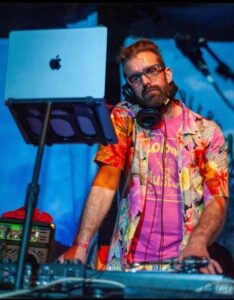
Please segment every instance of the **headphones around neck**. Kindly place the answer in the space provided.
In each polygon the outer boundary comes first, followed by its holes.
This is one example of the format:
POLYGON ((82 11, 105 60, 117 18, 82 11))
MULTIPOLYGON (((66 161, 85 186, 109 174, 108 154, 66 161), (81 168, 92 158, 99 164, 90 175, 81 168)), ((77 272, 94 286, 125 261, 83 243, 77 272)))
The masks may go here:
MULTIPOLYGON (((170 84, 170 88, 169 92, 165 101, 160 107, 156 108, 144 108, 138 111, 136 115, 136 120, 139 125, 145 129, 151 129, 157 126, 158 126, 162 119, 162 113, 161 111, 167 107, 170 102, 171 98, 172 100, 176 94, 178 90, 178 88, 173 80, 170 84)), ((138 104, 135 94, 131 87, 128 83, 127 83, 122 86, 122 93, 126 100, 134 104, 138 104)))

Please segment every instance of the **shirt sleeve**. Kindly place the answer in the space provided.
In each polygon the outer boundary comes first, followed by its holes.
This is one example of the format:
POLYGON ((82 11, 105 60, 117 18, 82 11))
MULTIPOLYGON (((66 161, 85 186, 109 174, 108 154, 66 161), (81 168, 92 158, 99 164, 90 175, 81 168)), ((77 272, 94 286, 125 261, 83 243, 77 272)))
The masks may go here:
POLYGON ((213 197, 229 197, 228 184, 228 171, 227 148, 225 139, 221 130, 218 125, 215 124, 215 127, 211 135, 210 134, 211 138, 209 142, 205 156, 204 167, 204 199, 207 200, 213 197))
POLYGON ((100 144, 99 149, 95 157, 95 161, 98 163, 101 163, 113 166, 121 169, 122 171, 125 167, 126 161, 127 160, 128 150, 131 144, 132 134, 133 121, 130 112, 120 106, 116 106, 112 111, 110 116, 112 121, 117 138, 117 144, 101 145, 100 144))

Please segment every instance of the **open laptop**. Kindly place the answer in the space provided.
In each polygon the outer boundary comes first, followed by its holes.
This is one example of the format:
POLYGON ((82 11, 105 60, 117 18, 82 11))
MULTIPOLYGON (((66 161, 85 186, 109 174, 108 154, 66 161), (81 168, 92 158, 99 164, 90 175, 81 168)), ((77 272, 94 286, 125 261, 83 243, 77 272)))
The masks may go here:
POLYGON ((5 99, 13 98, 16 99, 30 99, 69 98, 73 97, 80 98, 88 96, 96 98, 103 98, 105 90, 106 57, 107 47, 107 27, 94 27, 92 28, 68 29, 35 30, 12 31, 9 36, 9 49, 5 95, 5 99))
POLYGON ((116 141, 109 115, 104 102, 105 88, 107 41, 107 27, 101 27, 69 29, 55 29, 11 31, 9 38, 9 48, 5 94, 5 102, 9 107, 14 118, 27 143, 38 144, 40 136, 45 109, 48 102, 52 103, 51 117, 56 116, 56 122, 51 121, 48 130, 54 129, 46 143, 65 143, 72 142, 85 143, 88 139, 88 143, 112 143, 116 141), (70 128, 75 121, 77 128, 70 128), (58 121, 61 115, 62 122, 58 121), (64 136, 62 140, 59 135, 64 136))

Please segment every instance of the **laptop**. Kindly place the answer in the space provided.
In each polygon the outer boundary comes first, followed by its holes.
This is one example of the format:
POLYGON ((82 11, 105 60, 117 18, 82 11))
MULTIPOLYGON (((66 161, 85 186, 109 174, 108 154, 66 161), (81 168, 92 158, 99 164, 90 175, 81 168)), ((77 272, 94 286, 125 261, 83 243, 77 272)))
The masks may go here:
POLYGON ((8 106, 24 138, 27 143, 38 144, 43 124, 43 120, 48 102, 52 103, 52 110, 51 115, 54 119, 49 122, 46 144, 75 142, 82 143, 101 143, 105 144, 117 142, 104 100, 105 92, 106 61, 107 47, 107 27, 99 27, 70 29, 19 30, 11 32, 9 36, 9 49, 6 80, 5 97, 5 102, 8 106))
POLYGON ((7 72, 5 95, 5 99, 13 98, 16 99, 39 99, 62 98, 81 98, 89 96, 95 98, 103 98, 105 90, 106 57, 107 47, 107 27, 94 27, 92 28, 66 29, 32 30, 12 31, 9 36, 9 48, 7 72))

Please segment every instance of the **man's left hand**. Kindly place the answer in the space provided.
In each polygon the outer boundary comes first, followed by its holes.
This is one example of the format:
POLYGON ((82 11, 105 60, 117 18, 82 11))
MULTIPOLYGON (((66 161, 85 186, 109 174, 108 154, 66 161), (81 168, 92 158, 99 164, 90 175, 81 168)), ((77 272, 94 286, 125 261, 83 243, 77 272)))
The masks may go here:
POLYGON ((194 243, 189 243, 182 252, 179 258, 181 260, 185 259, 185 258, 190 256, 205 257, 208 259, 209 263, 207 267, 202 267, 198 270, 202 273, 205 274, 215 274, 219 273, 219 274, 223 273, 222 267, 220 265, 217 261, 211 258, 210 257, 210 256, 206 247, 202 246, 201 245, 201 244, 193 242, 194 243))

